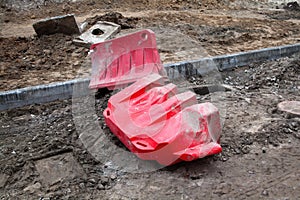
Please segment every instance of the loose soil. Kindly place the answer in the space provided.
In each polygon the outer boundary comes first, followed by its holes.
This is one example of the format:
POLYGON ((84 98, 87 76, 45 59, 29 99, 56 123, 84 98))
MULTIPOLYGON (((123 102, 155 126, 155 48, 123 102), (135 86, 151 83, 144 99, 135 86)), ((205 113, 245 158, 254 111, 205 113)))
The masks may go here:
POLYGON ((43 18, 72 13, 76 14, 78 23, 86 21, 91 24, 98 20, 106 20, 120 24, 122 28, 121 34, 136 31, 140 29, 149 28, 156 33, 159 52, 163 63, 170 63, 187 60, 197 59, 204 57, 251 50, 281 45, 298 43, 300 39, 300 13, 298 9, 291 9, 283 5, 270 4, 263 1, 220 1, 216 0, 196 1, 173 1, 169 0, 159 1, 148 1, 142 0, 133 2, 129 1, 97 1, 85 0, 73 2, 65 1, 28 1, 4 1, 1 4, 0 24, 1 28, 0 37, 0 91, 8 90, 72 79, 78 77, 85 77, 89 76, 91 65, 87 49, 75 46, 72 42, 73 37, 58 34, 49 36, 36 37, 32 27, 33 23, 43 18))
MULTIPOLYGON (((221 73, 223 83, 233 88, 229 91, 223 91, 207 94, 197 94, 198 103, 211 101, 220 109, 224 123, 221 139, 223 153, 191 162, 185 162, 152 171, 143 170, 145 166, 130 171, 121 166, 114 164, 113 159, 118 158, 130 165, 138 160, 134 157, 118 157, 113 149, 119 149, 128 153, 124 147, 105 125, 102 113, 106 107, 108 98, 114 93, 107 90, 100 90, 95 94, 90 108, 93 112, 86 111, 87 105, 84 99, 77 99, 54 102, 42 105, 34 105, 6 111, 0 112, 0 199, 7 199, 187 199, 299 199, 300 195, 299 175, 300 169, 299 149, 300 129, 300 118, 283 113, 276 108, 278 103, 287 100, 300 100, 299 92, 300 78, 300 54, 290 58, 285 58, 275 61, 257 64, 221 73), (99 140, 87 149, 85 136, 87 130, 91 139, 99 140), (104 131, 99 133, 95 127, 104 131)), ((188 77, 187 82, 195 87, 200 83, 206 83, 205 79, 198 77, 188 77)))
MULTIPOLYGON (((168 167, 160 167, 155 170, 148 170, 136 157, 132 155, 110 131, 104 122, 103 112, 111 95, 115 93, 103 89, 91 95, 92 102, 84 98, 53 102, 41 105, 34 105, 0 112, 0 199, 172 199, 300 199, 300 140, 300 118, 277 110, 277 104, 287 100, 300 101, 300 53, 292 57, 256 64, 220 73, 218 80, 208 80, 203 77, 188 77, 183 84, 196 88, 201 84, 223 83, 232 89, 204 94, 195 89, 199 103, 211 101, 220 109, 223 125, 221 141, 223 153, 190 162, 184 162, 168 167), (115 153, 116 149, 126 152, 127 158, 115 153), (96 140, 95 145, 87 146, 86 140, 96 140), (127 168, 136 164, 136 168, 127 168)), ((19 1, 5 1, 1 2, 0 75, 0 91, 81 77, 89 76, 90 63, 87 49, 75 46, 72 42, 73 37, 59 34, 37 38, 31 28, 33 22, 45 17, 71 13, 75 13, 80 22, 86 20, 91 23, 97 19, 113 21, 122 25, 122 34, 144 28, 150 28, 156 32, 159 51, 164 63, 194 59, 209 56, 299 42, 299 11, 295 9, 284 9, 282 5, 268 4, 261 1, 219 1, 215 0, 199 1, 122 1, 83 1, 56 3, 52 1, 19 1)), ((150 165, 157 166, 152 162, 146 162, 150 165)))

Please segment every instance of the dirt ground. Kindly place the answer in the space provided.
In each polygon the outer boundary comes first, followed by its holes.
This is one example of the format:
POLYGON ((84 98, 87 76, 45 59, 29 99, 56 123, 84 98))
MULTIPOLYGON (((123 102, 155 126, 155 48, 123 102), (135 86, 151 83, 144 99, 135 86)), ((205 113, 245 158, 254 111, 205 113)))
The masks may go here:
POLYGON ((220 1, 216 0, 194 1, 167 0, 161 1, 148 1, 144 0, 134 1, 97 1, 87 0, 68 2, 70 1, 57 1, 63 3, 55 3, 55 0, 35 1, 22 1, 18 0, 10 1, 2 0, 0 10, 0 45, 1 49, 0 56, 0 91, 20 88, 35 85, 67 80, 75 78, 88 76, 90 71, 90 59, 87 55, 89 50, 74 45, 72 41, 73 37, 58 34, 49 36, 36 37, 32 27, 33 23, 46 17, 72 13, 76 15, 78 23, 86 21, 93 22, 89 19, 98 15, 97 19, 111 21, 121 24, 123 32, 133 32, 138 29, 149 28, 156 32, 158 47, 163 63, 170 63, 179 61, 197 59, 204 57, 251 50, 281 45, 298 43, 300 39, 300 10, 288 8, 280 4, 272 4, 265 1, 220 1))
MULTIPOLYGON (((196 96, 199 102, 211 101, 220 108, 224 122, 221 140, 223 150, 221 154, 190 162, 184 162, 172 166, 150 171, 144 167, 137 165, 137 169, 129 170, 111 161, 115 158, 123 160, 130 166, 138 160, 134 157, 118 157, 113 149, 120 149, 126 152, 125 148, 113 135, 105 125, 102 114, 112 93, 107 90, 100 90, 95 96, 92 106, 93 112, 85 112, 86 101, 82 100, 76 101, 68 100, 55 102, 43 105, 34 105, 17 109, 1 112, 0 147, 0 199, 7 199, 186 199, 299 199, 300 195, 299 172, 300 161, 299 156, 300 122, 299 117, 292 116, 277 110, 277 103, 286 100, 300 100, 299 92, 300 78, 300 54, 291 58, 286 58, 275 61, 257 64, 227 72, 221 72, 223 83, 231 86, 233 90, 200 95, 196 96), (87 131, 94 138, 102 137, 106 139, 92 145, 92 149, 85 146, 86 140, 84 135, 87 131), (94 125, 104 130, 104 136, 94 129, 94 125)), ((197 77, 189 77, 189 82, 194 85, 204 81, 197 77)))
MULTIPOLYGON (((184 162, 168 167, 157 166, 152 162, 144 163, 131 154, 126 149, 105 125, 102 113, 106 107, 108 99, 114 92, 102 89, 92 96, 92 101, 88 102, 84 99, 73 99, 40 105, 34 105, 0 112, 0 199, 154 199, 300 199, 300 118, 277 110, 277 104, 286 100, 300 100, 300 54, 291 57, 268 62, 254 64, 218 74, 220 78, 216 82, 226 84, 230 90, 204 94, 195 89, 199 103, 211 101, 220 109, 223 126, 221 139, 222 153, 191 162, 184 162), (98 140, 89 147, 87 141, 98 140), (98 129, 105 131, 102 136, 98 129)), ((144 1, 120 1, 116 0, 63 2, 59 4, 48 1, 13 1, 1 0, 1 8, 0 67, 0 90, 6 90, 88 76, 90 68, 90 62, 87 56, 88 50, 74 45, 72 41, 73 37, 58 34, 50 36, 36 37, 31 27, 33 22, 43 17, 71 13, 75 13, 80 22, 97 15, 101 18, 119 23, 123 26, 122 32, 132 31, 142 28, 150 28, 155 31, 162 60, 167 63, 279 45, 300 42, 299 13, 297 9, 284 9, 284 5, 271 4, 260 1, 192 1, 144 1)), ((186 81, 196 88, 199 84, 214 83, 204 77, 189 77, 186 81)))

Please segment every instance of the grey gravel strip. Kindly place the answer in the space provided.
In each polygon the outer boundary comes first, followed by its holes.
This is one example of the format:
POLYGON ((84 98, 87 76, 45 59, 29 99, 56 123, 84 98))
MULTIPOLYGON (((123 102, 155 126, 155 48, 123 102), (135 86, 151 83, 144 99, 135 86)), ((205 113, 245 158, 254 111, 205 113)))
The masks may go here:
MULTIPOLYGON (((275 47, 227 55, 205 58, 196 60, 165 65, 168 77, 172 80, 181 77, 187 77, 193 75, 203 74, 215 69, 221 71, 251 64, 251 63, 277 59, 283 57, 289 56, 300 52, 300 43, 297 44, 275 47)), ((91 91, 88 89, 89 79, 77 79, 68 81, 30 87, 15 90, 0 92, 0 111, 24 106, 34 104, 46 103, 57 100, 62 100, 72 98, 73 95, 86 95, 91 91), (76 87, 76 91, 80 91, 79 93, 73 94, 74 85, 76 87)))

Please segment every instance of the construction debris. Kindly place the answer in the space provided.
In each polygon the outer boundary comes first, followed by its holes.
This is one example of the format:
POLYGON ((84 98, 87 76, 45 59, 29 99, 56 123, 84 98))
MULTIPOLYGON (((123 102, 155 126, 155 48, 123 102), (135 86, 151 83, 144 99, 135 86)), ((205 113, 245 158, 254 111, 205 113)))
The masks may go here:
POLYGON ((62 33, 67 35, 80 34, 80 31, 75 19, 74 15, 70 14, 67 15, 54 17, 41 20, 33 24, 33 27, 38 36, 55 34, 56 33, 62 33))
POLYGON ((222 148, 219 143, 221 131, 219 110, 212 103, 207 103, 197 104, 196 94, 190 91, 178 94, 176 85, 171 83, 164 86, 164 78, 157 74, 152 74, 138 80, 134 83, 111 97, 107 107, 103 114, 107 125, 110 129, 122 142, 126 147, 140 158, 146 160, 155 160, 164 165, 171 165, 181 161, 190 161, 210 155, 216 154, 221 152, 222 148))
POLYGON ((159 54, 157 49, 155 33, 150 30, 143 30, 111 40, 96 44, 91 46, 92 72, 91 81, 89 87, 92 89, 96 89, 106 87, 109 89, 114 89, 125 86, 126 84, 131 83, 149 74, 154 73, 159 74, 166 77, 163 65, 162 65, 159 54))
MULTIPOLYGON (((72 41, 77 45, 82 46, 89 48, 92 44, 94 44, 105 41, 105 40, 110 39, 115 35, 121 30, 121 26, 117 24, 110 22, 103 21, 99 21, 89 29, 83 33, 77 38, 72 41)), ((85 25, 85 23, 82 24, 85 25)), ((84 29, 84 28, 85 27, 81 28, 84 29)))
POLYGON ((110 98, 107 109, 103 113, 107 125, 111 130, 123 143, 129 150, 136 154, 139 158, 147 160, 154 160, 163 165, 171 165, 181 161, 190 161, 210 155, 218 153, 222 151, 219 141, 221 132, 220 118, 218 109, 214 105, 210 103, 197 104, 196 94, 192 92, 188 92, 177 94, 177 86, 172 83, 165 85, 166 76, 157 48, 155 34, 150 30, 144 30, 121 37, 96 44, 91 46, 92 68, 92 76, 89 88, 94 89, 105 87, 109 89, 114 89, 132 82, 136 82, 110 98))

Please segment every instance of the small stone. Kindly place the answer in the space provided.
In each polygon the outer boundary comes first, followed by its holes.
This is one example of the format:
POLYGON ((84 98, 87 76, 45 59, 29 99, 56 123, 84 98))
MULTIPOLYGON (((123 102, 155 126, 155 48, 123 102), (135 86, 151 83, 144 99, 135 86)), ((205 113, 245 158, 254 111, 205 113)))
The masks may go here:
POLYGON ((261 194, 264 196, 268 196, 269 195, 267 190, 263 190, 261 194))
POLYGON ((95 184, 90 182, 89 181, 86 185, 86 187, 91 188, 95 187, 95 184))
POLYGON ((40 135, 37 135, 33 137, 32 140, 32 141, 36 141, 39 136, 40 135))
POLYGON ((248 146, 244 146, 241 151, 242 151, 243 154, 248 154, 250 152, 250 148, 248 146))
POLYGON ((36 16, 35 15, 31 15, 30 19, 31 18, 32 19, 36 19, 36 16))
POLYGON ((79 186, 82 190, 83 189, 85 188, 85 184, 84 183, 80 183, 79 186))
POLYGON ((40 197, 40 200, 51 200, 51 198, 49 197, 40 197))
POLYGON ((110 178, 113 180, 114 180, 118 177, 117 176, 116 174, 112 174, 110 178))
POLYGON ((266 153, 266 148, 264 146, 262 149, 262 153, 266 153))
POLYGON ((300 133, 298 132, 294 132, 293 136, 299 139, 300 139, 300 133))
POLYGON ((105 189, 105 188, 100 182, 97 187, 100 191, 101 190, 105 189))
POLYGON ((80 64, 80 62, 79 61, 75 61, 73 64, 73 66, 79 66, 80 64))
POLYGON ((44 59, 38 59, 36 62, 37 65, 45 64, 47 60, 43 58, 44 59))
POLYGON ((70 55, 73 57, 79 57, 80 55, 80 53, 74 52, 70 55))
POLYGON ((234 150, 236 154, 240 154, 241 152, 239 148, 237 148, 234 150))
POLYGON ((42 51, 47 55, 50 55, 51 54, 51 50, 46 49, 42 51))
POLYGON ((109 178, 108 177, 104 177, 101 179, 101 183, 104 185, 107 185, 109 182, 109 178))
POLYGON ((89 179, 89 182, 95 184, 96 182, 96 180, 94 179, 89 179))
POLYGON ((38 182, 32 185, 30 185, 23 189, 25 190, 22 191, 26 192, 33 193, 40 189, 41 188, 41 184, 38 182))
POLYGON ((245 98, 245 100, 249 105, 251 103, 251 99, 249 98, 245 98))
POLYGON ((298 126, 296 122, 292 122, 290 125, 291 127, 295 128, 299 127, 298 126))
POLYGON ((71 46, 72 45, 72 41, 68 41, 64 43, 68 46, 71 46))

